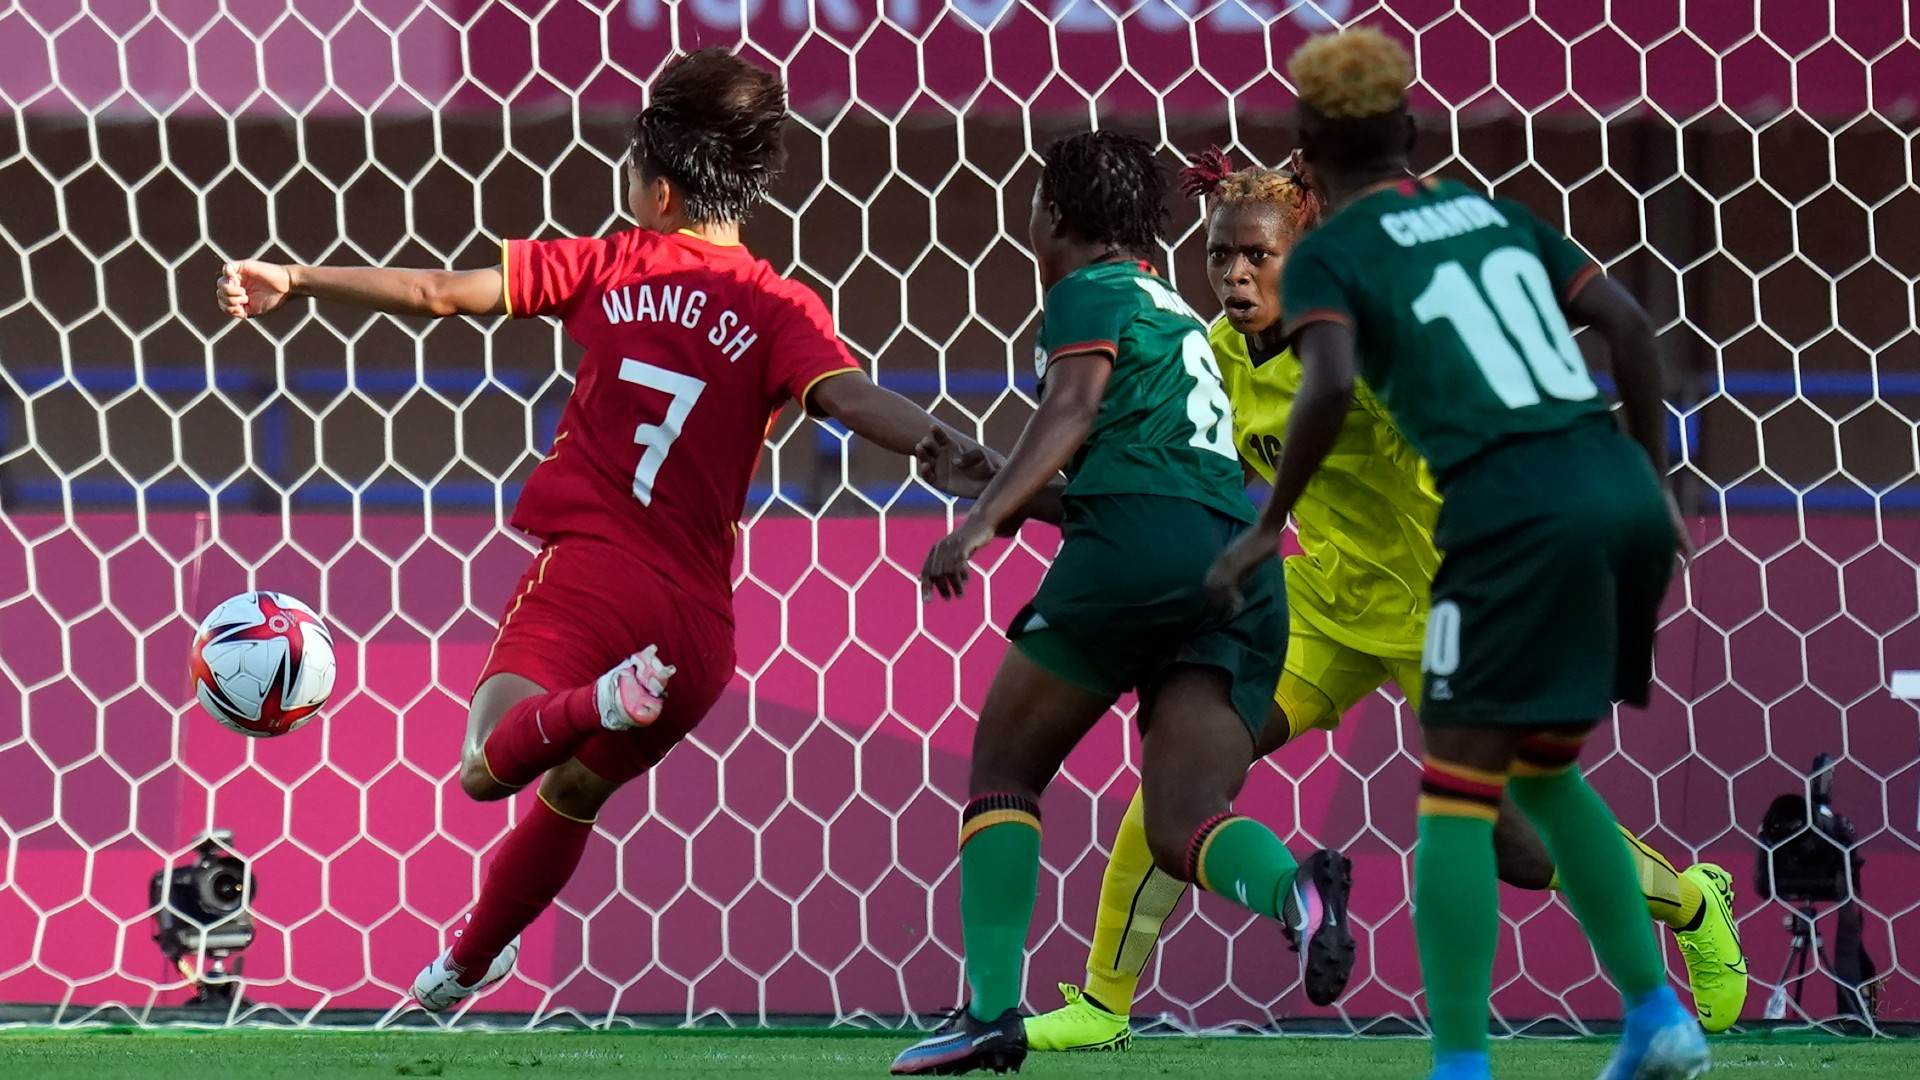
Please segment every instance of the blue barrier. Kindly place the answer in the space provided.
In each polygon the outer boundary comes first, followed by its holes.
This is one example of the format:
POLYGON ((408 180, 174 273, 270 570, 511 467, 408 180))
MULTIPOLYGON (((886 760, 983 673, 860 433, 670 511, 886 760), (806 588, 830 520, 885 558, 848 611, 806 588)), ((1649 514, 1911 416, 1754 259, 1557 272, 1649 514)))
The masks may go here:
POLYGON ((1870 491, 1849 485, 1806 489, 1787 486, 1759 486, 1747 482, 1723 491, 1707 488, 1701 494, 1704 510, 1710 512, 1721 507, 1731 510, 1792 510, 1802 508, 1812 511, 1858 511, 1877 507, 1885 511, 1908 511, 1920 509, 1920 488, 1886 488, 1870 491))
MULTIPOLYGON (((69 496, 77 506, 103 508, 132 506, 143 497, 148 510, 204 511, 217 501, 223 512, 278 511, 279 491, 267 483, 249 479, 230 483, 216 495, 193 481, 166 480, 138 486, 117 480, 81 479, 70 481, 34 480, 9 483, 3 488, 13 511, 27 506, 59 507, 69 496)), ((424 490, 404 481, 368 484, 357 491, 332 484, 302 486, 287 494, 292 510, 348 510, 357 502, 365 510, 419 509, 430 498, 436 512, 471 512, 499 507, 509 515, 522 487, 517 481, 499 485, 481 481, 447 481, 424 490)), ((1726 491, 1704 488, 1700 495, 1703 512, 1765 510, 1859 511, 1877 507, 1884 511, 1920 511, 1920 489, 1905 488, 1870 491, 1851 486, 1804 489, 1746 483, 1726 491)), ((857 492, 878 506, 930 511, 945 504, 944 498, 917 484, 900 488, 869 484, 857 492)), ((750 487, 743 513, 751 514, 775 499, 771 485, 757 484, 750 487)), ((790 484, 782 487, 780 495, 791 505, 807 509, 813 502, 807 486, 790 484)), ((1254 489, 1256 501, 1265 499, 1264 487, 1254 489)))
MULTIPOLYGON (((349 370, 332 368, 308 370, 296 369, 287 374, 285 389, 303 393, 335 394, 350 389, 371 393, 403 393, 418 386, 444 393, 469 393, 490 382, 523 394, 535 393, 560 373, 550 370, 431 368, 422 375, 411 369, 362 367, 349 370)), ((1824 372, 1810 373, 1733 371, 1720 378, 1710 372, 1693 381, 1697 398, 1717 393, 1828 396, 1920 397, 1920 373, 1824 372)), ((96 395, 111 395, 140 385, 156 392, 196 392, 208 388, 208 371, 202 365, 148 364, 142 373, 125 367, 79 366, 70 374, 59 365, 10 366, 6 374, 31 395, 63 381, 96 395)), ((984 371, 893 371, 881 364, 876 382, 905 395, 928 398, 944 390, 949 396, 992 395, 1010 388, 1006 375, 984 371)), ((213 373, 214 388, 224 392, 252 392, 265 395, 281 388, 277 383, 252 372, 221 370, 213 373)), ((1031 369, 1021 365, 1015 372, 1010 386, 1031 396, 1038 392, 1031 369)), ((1615 389, 1610 374, 1596 371, 1595 382, 1610 394, 1615 389)))
MULTIPOLYGON (((60 506, 68 496, 81 507, 121 507, 133 505, 144 495, 149 510, 204 511, 216 502, 224 512, 245 513, 266 507, 277 511, 278 493, 272 486, 254 480, 230 483, 216 495, 193 481, 167 480, 136 486, 119 480, 81 479, 70 481, 34 480, 8 484, 5 490, 22 505, 60 506)), ((357 501, 363 509, 419 509, 429 496, 437 511, 491 509, 496 499, 509 516, 522 486, 516 481, 498 485, 478 480, 437 483, 426 491, 404 482, 373 484, 356 491, 334 485, 306 485, 287 494, 293 510, 347 510, 357 501)), ((926 487, 911 485, 896 489, 877 486, 862 487, 859 493, 878 505, 914 509, 935 509, 947 501, 926 487)), ((749 488, 744 517, 775 501, 773 486, 757 484, 749 488)), ((784 485, 778 494, 794 506, 807 508, 812 498, 803 485, 784 485)))
MULTIPOLYGON (((284 387, 269 375, 180 364, 153 364, 139 371, 123 367, 31 365, 6 369, 9 377, 29 395, 65 382, 96 396, 113 396, 140 386, 157 393, 194 393, 206 390, 259 397, 255 468, 264 479, 231 485, 219 499, 236 509, 276 502, 275 489, 291 482, 289 393, 332 396, 349 390, 372 394, 401 395, 420 387, 451 396, 467 396, 492 384, 530 398, 557 377, 554 371, 376 368, 295 370, 287 372, 284 387)), ((1735 395, 1920 397, 1920 374, 1870 373, 1728 372, 1723 379, 1709 376, 1696 382, 1696 400, 1721 392, 1735 395)), ((115 480, 5 482, 0 481, 12 505, 60 505, 68 498, 85 505, 129 504, 144 494, 149 508, 205 508, 214 498, 198 484, 185 481, 156 482, 140 488, 115 480)), ((1906 491, 1868 492, 1852 486, 1799 490, 1787 486, 1746 484, 1724 493, 1707 491, 1708 505, 1737 509, 1920 509, 1920 494, 1906 491)), ((879 365, 879 384, 919 399, 996 396, 1010 388, 1008 375, 985 371, 893 371, 879 365)), ((291 495, 294 509, 342 508, 357 502, 368 508, 418 506, 423 498, 419 489, 403 481, 380 481, 354 491, 336 484, 307 484, 291 495)), ((461 481, 434 485, 435 507, 469 510, 491 508, 502 497, 509 506, 519 491, 511 484, 502 495, 488 482, 461 481)), ((1700 452, 1702 419, 1697 411, 1670 419, 1669 437, 1680 461, 1700 452)), ((824 458, 836 457, 849 432, 833 421, 816 424, 812 448, 824 458)), ((547 446, 558 423, 559 404, 543 403, 534 407, 533 444, 547 446)), ((939 505, 937 496, 912 485, 893 502, 898 507, 927 508, 939 505)), ((1014 372, 1010 386, 1031 397, 1038 393, 1032 373, 1023 367, 1014 372)), ((760 485, 749 495, 748 509, 765 504, 774 493, 760 485)), ((0 448, 9 445, 8 415, 0 410, 0 448)), ((807 490, 789 486, 785 497, 805 506, 807 490)), ((867 497, 884 505, 890 489, 862 489, 867 497)), ((1595 379, 1610 394, 1614 385, 1605 372, 1595 379)))

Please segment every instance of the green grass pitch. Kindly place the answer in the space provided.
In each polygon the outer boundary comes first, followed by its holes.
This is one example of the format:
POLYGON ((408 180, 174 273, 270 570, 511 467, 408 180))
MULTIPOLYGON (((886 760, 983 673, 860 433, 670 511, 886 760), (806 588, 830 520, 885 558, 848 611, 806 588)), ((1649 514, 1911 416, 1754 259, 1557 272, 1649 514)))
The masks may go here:
MULTIPOLYGON (((562 1032, 534 1033, 145 1032, 110 1029, 80 1032, 21 1031, 0 1033, 0 1077, 39 1080, 180 1077, 336 1080, 420 1076, 491 1080, 495 1078, 779 1078, 885 1076, 890 1056, 910 1041, 899 1036, 863 1033, 562 1032)), ((1419 1080, 1426 1072, 1427 1046, 1420 1040, 1315 1038, 1144 1038, 1123 1054, 1030 1056, 1022 1075, 1037 1078, 1200 1076, 1220 1080, 1297 1076, 1336 1080, 1419 1080)), ((1716 1040, 1716 1075, 1758 1080, 1816 1075, 1841 1080, 1907 1080, 1920 1074, 1920 1040, 1848 1040, 1777 1034, 1716 1040)), ((1607 1040, 1497 1042, 1494 1068, 1501 1080, 1583 1080, 1597 1074, 1611 1047, 1607 1040)))

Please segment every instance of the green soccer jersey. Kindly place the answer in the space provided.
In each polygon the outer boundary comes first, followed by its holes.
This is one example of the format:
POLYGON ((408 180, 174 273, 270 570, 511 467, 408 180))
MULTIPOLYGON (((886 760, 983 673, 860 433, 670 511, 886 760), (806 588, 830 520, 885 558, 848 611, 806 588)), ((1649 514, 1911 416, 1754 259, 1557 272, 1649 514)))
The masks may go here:
POLYGON ((1255 520, 1232 439, 1232 412, 1203 322, 1168 283, 1139 264, 1111 262, 1089 265, 1061 279, 1047 292, 1036 352, 1036 368, 1043 384, 1052 359, 1090 351, 1108 356, 1113 366, 1092 430, 1069 464, 1067 496, 1150 494, 1194 500, 1247 523, 1255 520))
POLYGON ((1407 180, 1375 191, 1349 204, 1302 240, 1285 263, 1282 298, 1290 337, 1313 321, 1339 321, 1354 329, 1360 371, 1403 433, 1444 483, 1453 468, 1507 437, 1565 429, 1608 410, 1574 341, 1561 306, 1590 281, 1598 268, 1567 239, 1516 202, 1490 199, 1455 181, 1407 180))

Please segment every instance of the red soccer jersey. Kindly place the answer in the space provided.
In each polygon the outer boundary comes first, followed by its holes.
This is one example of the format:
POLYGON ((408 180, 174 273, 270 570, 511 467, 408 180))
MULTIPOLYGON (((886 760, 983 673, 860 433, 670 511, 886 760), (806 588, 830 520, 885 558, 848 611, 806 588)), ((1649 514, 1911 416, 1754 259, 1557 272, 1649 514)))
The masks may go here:
POLYGON ((819 380, 856 368, 816 293, 784 278, 742 246, 720 246, 685 233, 665 234, 636 229, 608 237, 504 242, 501 262, 510 316, 555 316, 585 349, 550 452, 529 478, 513 514, 512 525, 544 539, 570 534, 598 536, 632 550, 694 596, 729 613, 734 531, 771 419, 789 399, 802 400, 819 380))

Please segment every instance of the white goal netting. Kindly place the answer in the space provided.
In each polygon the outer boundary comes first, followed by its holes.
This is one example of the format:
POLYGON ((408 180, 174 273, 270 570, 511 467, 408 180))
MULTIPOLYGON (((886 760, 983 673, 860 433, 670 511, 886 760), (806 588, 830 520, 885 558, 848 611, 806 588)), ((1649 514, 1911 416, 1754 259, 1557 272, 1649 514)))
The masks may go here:
MULTIPOLYGON (((1920 721, 1887 687, 1898 668, 1920 668, 1919 191, 1914 184, 1920 56, 1911 6, 1895 0, 1635 4, 1512 0, 963 0, 11 0, 0 12, 0 777, 0 1020, 178 1017, 200 954, 175 967, 157 949, 150 879, 222 828, 258 884, 241 1001, 192 1015, 320 1022, 376 1021, 472 903, 484 859, 514 810, 465 801, 453 780, 466 696, 529 546, 503 524, 568 392, 572 350, 549 324, 425 323, 296 306, 259 324, 229 325, 208 290, 223 257, 468 266, 490 261, 498 237, 612 229, 625 123, 672 49, 738 43, 792 83, 791 170, 748 234, 755 249, 819 289, 877 378, 1006 446, 1032 408, 1028 345, 1038 293, 1022 239, 1037 150, 1056 132, 1095 121, 1157 136, 1172 155, 1219 143, 1241 160, 1278 161, 1291 143, 1285 55, 1330 19, 1379 24, 1416 48, 1422 163, 1530 202, 1645 299, 1663 327, 1678 473, 1704 549, 1673 597, 1652 710, 1624 716, 1587 763, 1624 820, 1679 862, 1711 858, 1735 872, 1758 1018, 1782 977, 1788 1018, 1835 1017, 1854 930, 1877 969, 1880 1020, 1920 1020, 1920 721), (183 664, 193 624, 218 599, 253 586, 306 598, 334 627, 342 678, 326 716, 289 738, 243 741, 197 711, 183 664), (1753 889, 1760 820, 1774 796, 1802 791, 1818 753, 1837 756, 1831 795, 1864 856, 1855 908, 1818 902, 1821 953, 1801 979, 1789 965, 1788 904, 1753 889)), ((739 679, 705 726, 642 786, 613 802, 563 903, 531 929, 516 977, 478 1005, 519 1019, 884 1020, 952 1003, 960 988, 953 830, 976 703, 1055 538, 1041 530, 988 550, 985 597, 921 608, 912 576, 947 512, 899 463, 847 445, 844 433, 789 417, 777 430, 743 519, 739 679)), ((1398 1030, 1421 1014, 1406 895, 1417 757, 1407 708, 1385 693, 1256 770, 1245 809, 1355 857, 1363 959, 1340 1010, 1308 1007, 1272 934, 1213 900, 1185 901, 1135 1012, 1181 1025, 1398 1030)), ((1028 984, 1035 1005, 1082 964, 1106 842, 1134 785, 1135 738, 1116 720, 1081 748, 1047 799, 1046 864, 1028 984)), ((1557 899, 1509 892, 1495 1006, 1514 1028, 1607 1018, 1616 1007, 1557 899)), ((1209 304, 1189 205, 1168 265, 1195 306, 1209 304)))

